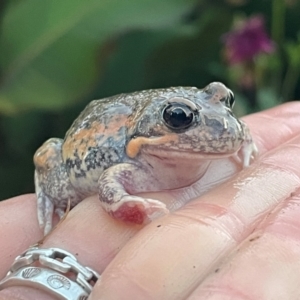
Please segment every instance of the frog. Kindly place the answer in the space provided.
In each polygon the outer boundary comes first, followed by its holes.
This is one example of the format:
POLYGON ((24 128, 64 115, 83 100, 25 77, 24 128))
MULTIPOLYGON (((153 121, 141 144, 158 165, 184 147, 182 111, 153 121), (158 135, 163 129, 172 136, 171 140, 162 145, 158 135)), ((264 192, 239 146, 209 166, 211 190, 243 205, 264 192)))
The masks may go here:
POLYGON ((115 219, 125 222, 144 225, 170 212, 165 203, 159 200, 138 196, 140 193, 172 190, 188 187, 202 179, 211 161, 233 156, 240 162, 242 168, 247 167, 257 155, 258 151, 246 123, 236 117, 232 110, 235 100, 233 92, 221 82, 213 82, 201 89, 194 87, 175 87, 144 90, 91 101, 73 123, 64 138, 50 138, 34 153, 35 177, 35 189, 37 200, 37 220, 45 235, 51 231, 53 218, 55 214, 62 219, 68 206, 72 208, 88 196, 97 195, 104 210, 115 219))

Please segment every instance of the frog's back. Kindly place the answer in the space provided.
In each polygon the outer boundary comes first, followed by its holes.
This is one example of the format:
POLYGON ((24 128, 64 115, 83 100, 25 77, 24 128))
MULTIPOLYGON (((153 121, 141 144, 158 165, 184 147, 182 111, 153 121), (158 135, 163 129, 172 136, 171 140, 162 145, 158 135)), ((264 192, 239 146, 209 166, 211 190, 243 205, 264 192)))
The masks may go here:
POLYGON ((144 109, 149 106, 153 98, 159 97, 163 94, 167 94, 167 92, 176 92, 176 88, 170 88, 166 89, 152 89, 126 94, 122 94, 98 100, 94 100, 89 103, 73 123, 66 135, 66 139, 83 129, 89 129, 95 124, 111 127, 113 126, 113 120, 110 118, 117 115, 125 117, 132 121, 142 114, 144 109))
MULTIPOLYGON (((167 98, 172 95, 175 96, 181 88, 169 88, 165 89, 152 89, 126 94, 122 94, 98 100, 91 101, 73 123, 65 137, 64 154, 63 153, 64 158, 68 158, 71 149, 71 155, 73 150, 78 148, 78 141, 84 139, 91 143, 96 142, 94 138, 101 133, 106 136, 111 137, 115 136, 121 127, 132 128, 144 111, 149 109, 154 98, 167 98), (76 145, 72 144, 76 141, 76 145)), ((102 143, 102 140, 96 139, 100 142, 99 147, 102 143)))

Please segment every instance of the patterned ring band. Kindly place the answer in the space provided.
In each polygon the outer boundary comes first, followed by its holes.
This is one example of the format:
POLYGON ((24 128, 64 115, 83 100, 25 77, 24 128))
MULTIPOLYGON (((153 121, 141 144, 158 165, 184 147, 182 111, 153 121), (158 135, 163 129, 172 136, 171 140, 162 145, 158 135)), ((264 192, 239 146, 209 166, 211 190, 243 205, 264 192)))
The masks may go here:
POLYGON ((60 299, 75 300, 86 300, 91 292, 93 287, 99 278, 99 274, 88 267, 85 267, 78 263, 76 257, 64 250, 56 248, 40 249, 36 247, 32 247, 27 250, 16 258, 10 270, 2 281, 0 281, 0 290, 4 288, 17 285, 22 286, 35 287, 44 291, 60 299))

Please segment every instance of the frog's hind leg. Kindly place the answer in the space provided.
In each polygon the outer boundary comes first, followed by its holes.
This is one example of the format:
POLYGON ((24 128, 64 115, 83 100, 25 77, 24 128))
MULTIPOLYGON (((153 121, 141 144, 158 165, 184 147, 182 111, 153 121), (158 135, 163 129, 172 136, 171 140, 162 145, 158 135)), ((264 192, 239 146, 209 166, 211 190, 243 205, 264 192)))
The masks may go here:
POLYGON ((46 235, 52 228, 52 222, 54 211, 61 220, 68 205, 68 201, 70 201, 73 207, 79 200, 76 192, 70 182, 62 157, 61 148, 63 140, 54 138, 45 142, 37 151, 34 156, 34 161, 36 169, 35 172, 35 187, 37 199, 37 212, 38 222, 40 226, 46 235))

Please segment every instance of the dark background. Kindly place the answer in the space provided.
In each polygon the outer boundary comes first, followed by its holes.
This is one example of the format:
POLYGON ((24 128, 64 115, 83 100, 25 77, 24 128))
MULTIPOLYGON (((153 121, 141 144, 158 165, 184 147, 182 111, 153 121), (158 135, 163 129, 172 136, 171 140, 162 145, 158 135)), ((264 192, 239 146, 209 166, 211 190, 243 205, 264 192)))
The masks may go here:
POLYGON ((276 105, 282 102, 300 98, 299 72, 300 68, 300 8, 299 1, 277 0, 233 0, 229 1, 221 0, 194 1, 190 0, 97 0, 84 1, 66 0, 60 1, 20 0, 0 1, 0 185, 0 199, 34 191, 32 157, 36 149, 49 137, 62 137, 74 119, 89 101, 123 92, 130 92, 138 90, 181 85, 203 87, 211 81, 221 81, 233 89, 236 95, 236 114, 241 115, 276 105), (276 45, 275 53, 262 55, 232 67, 225 59, 225 46, 222 41, 222 36, 231 29, 237 20, 246 19, 259 13, 264 17, 266 32, 276 45), (250 70, 251 84, 245 87, 239 80, 250 70))

